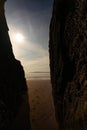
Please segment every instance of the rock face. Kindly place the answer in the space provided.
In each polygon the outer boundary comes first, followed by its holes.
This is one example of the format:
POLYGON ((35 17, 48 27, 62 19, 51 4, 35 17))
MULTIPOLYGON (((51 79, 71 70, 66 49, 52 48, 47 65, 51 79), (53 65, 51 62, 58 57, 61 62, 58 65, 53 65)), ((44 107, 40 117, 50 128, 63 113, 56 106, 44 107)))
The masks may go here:
POLYGON ((52 17, 50 27, 50 39, 49 43, 50 61, 51 78, 53 90, 54 103, 55 107, 56 117, 58 121, 60 129, 61 130, 86 130, 87 128, 87 1, 85 0, 54 0, 54 3, 52 17))
POLYGON ((27 87, 25 78, 23 68, 20 62, 21 61, 16 60, 13 53, 11 44, 10 39, 8 33, 8 29, 4 13, 4 4, 5 0, 0 0, 0 130, 6 130, 10 129, 11 124, 14 120, 16 117, 18 113, 20 107, 21 107, 23 99, 23 95, 26 93, 27 95, 27 87))

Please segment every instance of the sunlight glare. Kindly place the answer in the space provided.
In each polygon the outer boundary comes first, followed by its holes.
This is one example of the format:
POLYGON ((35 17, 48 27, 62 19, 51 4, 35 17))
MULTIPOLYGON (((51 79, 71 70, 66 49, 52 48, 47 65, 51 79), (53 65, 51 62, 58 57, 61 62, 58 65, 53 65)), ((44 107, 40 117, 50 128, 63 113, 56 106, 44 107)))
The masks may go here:
POLYGON ((14 37, 17 42, 22 42, 24 40, 24 36, 20 33, 15 34, 15 37, 14 37))

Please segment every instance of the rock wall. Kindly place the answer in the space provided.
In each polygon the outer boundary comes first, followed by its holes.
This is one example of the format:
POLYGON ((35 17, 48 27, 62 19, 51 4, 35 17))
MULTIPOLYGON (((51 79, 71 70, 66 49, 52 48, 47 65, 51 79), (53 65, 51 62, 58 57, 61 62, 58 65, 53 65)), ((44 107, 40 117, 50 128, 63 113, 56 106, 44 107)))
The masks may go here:
POLYGON ((53 95, 55 108, 56 118, 59 124, 59 126, 60 130, 86 130, 87 128, 87 1, 85 0, 54 0, 53 10, 52 17, 50 25, 50 38, 49 43, 50 63, 50 68, 52 85, 53 91, 53 95))
MULTIPOLYGON (((20 62, 21 61, 16 60, 14 55, 13 52, 12 47, 8 33, 8 29, 4 12, 4 4, 5 0, 0 0, 0 130, 10 130, 11 125, 13 121, 17 118, 18 111, 20 111, 20 109, 23 103, 24 98, 23 100, 24 95, 27 95, 27 87, 24 72, 23 68, 20 62)), ((29 126, 30 128, 30 124, 28 124, 29 126)), ((29 130, 28 127, 26 130, 28 129, 29 130)), ((25 106, 28 107, 30 106, 25 106)))

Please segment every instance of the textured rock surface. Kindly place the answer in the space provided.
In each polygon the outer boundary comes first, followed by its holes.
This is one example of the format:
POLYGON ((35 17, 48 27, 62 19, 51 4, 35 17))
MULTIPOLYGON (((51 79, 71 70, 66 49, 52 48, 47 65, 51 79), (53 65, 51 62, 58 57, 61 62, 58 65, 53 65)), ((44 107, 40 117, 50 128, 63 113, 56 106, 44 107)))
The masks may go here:
POLYGON ((60 130, 86 130, 87 128, 87 1, 85 0, 54 0, 54 4, 52 17, 50 27, 50 39, 49 44, 50 60, 51 78, 53 89, 54 104, 55 104, 56 117, 60 125, 60 130))
MULTIPOLYGON (((8 29, 4 13, 4 4, 5 0, 0 0, 0 130, 5 130, 10 129, 10 127, 15 118, 18 118, 16 117, 17 115, 20 107, 21 107, 23 100, 23 96, 26 92, 27 95, 27 88, 26 81, 24 75, 23 67, 22 67, 20 62, 17 60, 15 58, 13 53, 11 44, 10 39, 8 33, 8 29)), ((26 107, 28 107, 27 105, 26 107)))

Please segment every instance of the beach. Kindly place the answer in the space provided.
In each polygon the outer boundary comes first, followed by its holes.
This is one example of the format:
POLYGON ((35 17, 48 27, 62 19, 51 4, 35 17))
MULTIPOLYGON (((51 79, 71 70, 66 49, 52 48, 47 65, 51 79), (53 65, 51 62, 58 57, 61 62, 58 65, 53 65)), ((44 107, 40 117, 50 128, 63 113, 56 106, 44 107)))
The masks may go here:
POLYGON ((58 130, 58 126, 55 118, 55 111, 53 102, 52 93, 52 89, 51 85, 50 80, 27 80, 28 92, 29 96, 30 110, 30 116, 31 126, 31 130, 58 130))

